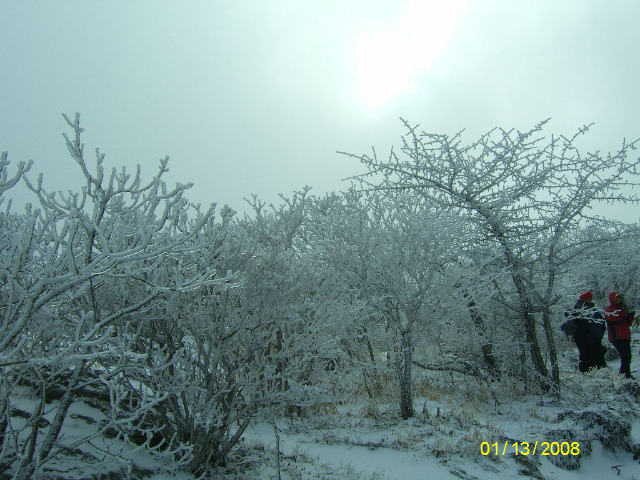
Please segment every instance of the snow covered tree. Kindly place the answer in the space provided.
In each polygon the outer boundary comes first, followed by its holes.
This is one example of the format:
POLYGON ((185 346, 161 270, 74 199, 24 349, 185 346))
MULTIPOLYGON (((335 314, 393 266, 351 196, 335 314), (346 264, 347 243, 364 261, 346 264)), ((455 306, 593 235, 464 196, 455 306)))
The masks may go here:
POLYGON ((250 202, 254 209, 254 219, 245 219, 241 224, 253 245, 251 261, 247 263, 243 285, 244 291, 243 308, 256 324, 264 336, 261 341, 263 358, 270 364, 272 389, 280 390, 281 401, 270 400, 274 411, 282 411, 287 405, 305 407, 314 402, 309 393, 317 390, 321 396, 324 390, 323 377, 326 372, 322 363, 331 359, 336 348, 336 339, 331 320, 318 299, 324 277, 324 273, 310 252, 310 245, 303 235, 303 225, 307 218, 306 211, 310 202, 308 195, 310 189, 306 188, 289 198, 281 196, 283 203, 277 207, 271 206, 270 210, 255 197, 250 202))
POLYGON ((380 377, 384 369, 380 367, 381 353, 387 349, 389 343, 385 341, 384 324, 380 313, 371 301, 370 278, 373 274, 372 252, 378 242, 379 229, 373 226, 361 193, 351 191, 342 194, 332 193, 320 198, 314 198, 309 207, 309 218, 301 235, 313 250, 319 270, 324 277, 318 290, 318 302, 332 319, 338 344, 335 354, 349 379, 357 379, 354 385, 362 384, 371 400, 380 394, 380 377))
MULTIPOLYGON (((79 192, 51 193, 45 190, 42 175, 35 183, 24 178, 37 199, 38 208, 28 207, 23 215, 3 217, 0 235, 0 293, 2 300, 0 324, 0 368, 2 372, 0 463, 20 480, 42 473, 48 462, 69 448, 74 448, 91 438, 75 439, 71 446, 60 435, 74 397, 89 386, 106 388, 111 398, 111 423, 104 428, 144 429, 149 440, 154 430, 143 425, 143 420, 150 409, 167 398, 168 393, 141 391, 136 399, 122 384, 149 368, 135 347, 151 319, 148 314, 167 292, 191 290, 218 283, 224 279, 212 276, 215 265, 196 271, 183 270, 183 275, 162 278, 154 274, 158 267, 184 254, 208 247, 191 241, 213 215, 213 206, 187 225, 188 203, 183 195, 190 185, 178 185, 170 191, 162 181, 169 159, 162 160, 158 173, 147 183, 143 183, 139 167, 133 176, 124 169, 105 173, 104 155, 97 151, 94 170, 86 162, 81 136, 83 130, 77 114, 74 120, 64 116, 75 135, 66 138, 68 150, 83 174, 86 183, 79 192), (38 398, 22 423, 11 419, 13 392, 24 385, 38 391, 38 398)), ((188 450, 166 439, 163 448, 168 456, 185 454, 188 450)), ((170 368, 173 360, 165 355, 155 366, 157 374, 170 368)))
POLYGON ((5 200, 5 192, 9 190, 15 186, 29 170, 33 164, 30 160, 28 163, 20 162, 15 173, 11 178, 9 175, 9 167, 10 163, 8 159, 8 152, 2 152, 0 156, 0 206, 5 200))
POLYGON ((575 291, 576 285, 581 285, 593 291, 595 303, 604 307, 608 302, 608 292, 613 291, 622 292, 630 305, 640 305, 640 284, 638 280, 638 271, 640 267, 640 247, 638 240, 640 233, 640 225, 591 225, 574 232, 570 240, 575 246, 572 250, 574 254, 568 272, 566 282, 568 291, 575 295, 580 292, 575 291))
POLYGON ((445 215, 439 216, 427 210, 412 211, 405 208, 391 213, 385 221, 385 228, 381 237, 382 250, 378 252, 377 273, 374 284, 384 303, 380 305, 390 325, 399 335, 395 361, 399 383, 400 403, 400 414, 405 419, 413 416, 413 391, 412 372, 415 329, 421 328, 429 331, 442 320, 453 323, 450 317, 460 315, 451 299, 456 297, 455 285, 456 281, 450 274, 450 268, 455 264, 457 244, 455 225, 449 223, 445 215))
MULTIPOLYGON (((362 339, 369 351, 372 367, 384 355, 390 357, 398 387, 400 414, 404 419, 413 416, 413 377, 412 372, 416 337, 422 339, 421 331, 434 332, 442 323, 448 323, 444 328, 453 331, 453 318, 466 314, 458 301, 461 277, 450 275, 458 260, 458 252, 464 239, 462 231, 453 216, 436 212, 426 208, 397 204, 379 194, 365 195, 352 189, 341 197, 324 199, 320 204, 326 221, 318 220, 317 228, 324 228, 325 241, 319 244, 329 271, 337 278, 333 279, 335 291, 351 292, 353 307, 358 307, 355 317, 352 313, 346 322, 360 330, 360 335, 354 330, 353 335, 362 339)), ((365 370, 365 384, 369 389, 371 382, 365 370)), ((315 212, 314 218, 319 219, 321 212, 315 212)), ((450 333, 447 338, 455 336, 450 333)))
POLYGON ((544 328, 552 369, 545 361, 536 319, 552 302, 554 267, 558 261, 555 248, 568 232, 589 216, 589 208, 599 201, 619 202, 638 201, 638 197, 627 193, 626 187, 638 184, 640 159, 630 157, 637 144, 624 142, 617 153, 603 155, 599 152, 581 154, 576 147, 579 137, 588 133, 586 126, 573 136, 553 136, 548 140, 541 136, 546 120, 527 132, 497 129, 483 135, 475 142, 463 145, 461 132, 453 136, 423 132, 405 122, 407 133, 403 138, 400 153, 393 150, 387 159, 379 159, 374 151, 372 155, 349 155, 358 159, 368 168, 368 172, 358 177, 367 188, 385 191, 409 203, 424 202, 465 213, 476 230, 478 243, 492 243, 499 248, 504 266, 508 267, 516 298, 514 308, 524 329, 525 343, 533 369, 543 389, 548 390, 558 385, 554 343, 548 316, 543 316, 544 328), (532 272, 543 258, 549 262, 544 287, 540 287, 539 280, 532 272))
POLYGON ((176 439, 191 448, 190 470, 203 475, 210 467, 226 465, 230 453, 252 421, 259 416, 266 417, 299 411, 319 400, 326 391, 324 362, 336 350, 330 320, 322 306, 317 304, 317 291, 323 272, 308 259, 306 242, 301 241, 300 233, 308 202, 306 189, 289 198, 283 197, 281 206, 269 208, 255 197, 251 201, 256 215, 236 220, 232 211, 223 208, 220 222, 211 221, 203 226, 192 240, 198 248, 186 246, 188 251, 155 267, 145 280, 154 283, 166 278, 178 278, 209 270, 212 279, 225 280, 185 292, 163 292, 163 300, 147 311, 153 321, 144 327, 135 350, 146 355, 147 372, 137 371, 130 384, 141 383, 146 391, 163 396, 150 416, 163 436, 176 439), (161 368, 168 358, 171 368, 161 368))

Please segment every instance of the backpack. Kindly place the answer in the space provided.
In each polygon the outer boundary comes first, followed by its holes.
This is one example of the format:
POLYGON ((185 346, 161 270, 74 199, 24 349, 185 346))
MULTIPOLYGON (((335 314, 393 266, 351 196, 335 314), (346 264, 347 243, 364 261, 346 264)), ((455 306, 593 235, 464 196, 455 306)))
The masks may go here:
POLYGON ((573 317, 571 317, 560 326, 560 330, 566 335, 569 336, 573 336, 576 332, 578 325, 577 318, 573 317))
POLYGON ((589 334, 599 339, 602 338, 607 329, 604 319, 598 319, 594 318, 589 320, 588 326, 588 330, 589 334))

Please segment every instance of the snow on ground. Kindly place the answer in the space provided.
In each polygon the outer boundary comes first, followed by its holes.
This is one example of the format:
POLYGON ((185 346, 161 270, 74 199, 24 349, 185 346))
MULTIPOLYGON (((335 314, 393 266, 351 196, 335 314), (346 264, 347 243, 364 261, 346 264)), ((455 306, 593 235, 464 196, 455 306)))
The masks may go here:
MULTIPOLYGON (((286 480, 307 479, 330 480, 399 480, 454 479, 481 480, 498 478, 513 479, 527 478, 568 480, 593 479, 640 480, 640 464, 629 451, 635 444, 640 451, 640 382, 622 379, 617 373, 618 361, 610 361, 608 369, 581 375, 571 369, 570 361, 576 354, 567 348, 563 360, 563 393, 561 398, 528 394, 521 386, 502 383, 482 384, 473 378, 460 377, 449 385, 422 383, 415 401, 416 415, 406 420, 399 418, 397 404, 389 398, 374 404, 361 399, 329 406, 311 415, 278 420, 275 425, 258 419, 247 431, 232 461, 238 466, 215 477, 232 480, 261 479, 286 480), (578 442, 582 455, 543 455, 543 443, 578 442), (516 441, 522 454, 525 442, 529 442, 530 454, 537 440, 536 455, 515 455, 516 441), (482 455, 483 442, 485 451, 491 448, 491 455, 482 455)), ((79 479, 131 478, 195 480, 186 473, 169 473, 162 461, 115 438, 97 437, 91 446, 85 445, 78 449, 76 457, 66 456, 50 464, 52 478, 79 479), (99 462, 107 449, 118 455, 99 462)), ((105 417, 100 410, 79 400, 73 405, 63 431, 63 443, 72 444, 73 440, 94 431, 105 417)), ((19 400, 27 411, 34 401, 26 395, 19 400)), ((633 357, 634 371, 640 364, 640 358, 633 357)), ((443 373, 433 372, 435 378, 443 373)))
MULTIPOLYGON (((98 480, 151 478, 151 474, 159 473, 155 480, 173 479, 178 480, 193 480, 190 474, 173 474, 167 476, 161 472, 172 471, 170 464, 165 463, 165 459, 152 455, 135 445, 117 438, 112 435, 98 434, 107 418, 92 400, 84 398, 72 403, 60 434, 59 444, 67 447, 67 451, 61 451, 57 457, 46 464, 44 480, 59 479, 69 480, 80 479, 98 480)), ((33 412, 38 402, 28 387, 15 387, 16 396, 12 396, 13 414, 11 420, 13 429, 20 429, 27 421, 18 411, 33 412)), ((55 400, 47 405, 47 410, 43 418, 45 422, 52 422, 59 401, 55 400)), ((11 478, 2 475, 0 470, 0 479, 11 478)), ((22 437, 28 433, 23 430, 22 437)))
MULTIPOLYGON (((545 435, 557 416, 568 407, 564 402, 542 402, 537 398, 505 405, 500 411, 481 420, 477 418, 472 422, 453 415, 440 420, 421 414, 410 420, 401 420, 394 414, 395 406, 389 405, 389 411, 378 419, 361 419, 356 411, 363 405, 344 406, 334 418, 314 419, 312 428, 308 421, 281 422, 278 426, 280 441, 281 463, 287 465, 282 478, 354 478, 382 480, 464 479, 525 478, 556 479, 560 480, 613 478, 622 479, 640 479, 640 464, 632 459, 631 454, 621 451, 615 453, 603 448, 599 442, 593 442, 591 454, 582 459, 578 470, 566 470, 555 465, 546 457, 542 456, 540 446, 536 456, 515 456, 511 440, 506 455, 502 455, 505 438, 520 441, 539 442, 548 440, 545 435), (482 456, 479 445, 484 441, 500 443, 500 455, 482 456), (319 472, 323 469, 329 471, 342 471, 342 476, 333 477, 319 472)), ((268 458, 270 466, 262 470, 261 478, 278 478, 275 469, 275 433, 271 424, 257 424, 247 433, 246 442, 255 446, 261 444, 273 454, 268 458)), ((640 421, 634 422, 635 443, 639 443, 640 421)))
MULTIPOLYGON (((596 479, 640 480, 640 463, 627 449, 634 445, 640 447, 640 387, 637 381, 623 379, 617 374, 618 360, 609 361, 609 368, 585 374, 573 371, 569 364, 576 352, 567 349, 565 363, 567 368, 562 370, 563 394, 560 399, 549 396, 518 394, 515 385, 512 392, 499 391, 474 398, 463 390, 424 396, 415 400, 417 411, 415 418, 403 420, 397 415, 397 406, 392 403, 374 405, 359 403, 337 406, 338 414, 278 421, 281 473, 277 472, 276 433, 271 424, 257 423, 246 433, 245 445, 266 451, 258 476, 246 478, 293 479, 297 478, 391 480, 456 479, 481 480, 499 478, 524 478, 565 480, 596 479), (582 456, 552 454, 565 441, 565 451, 578 441, 582 456), (529 442, 530 454, 538 441, 536 455, 515 455, 515 441, 523 454, 523 442, 529 442), (483 442, 492 448, 492 455, 483 455, 480 448, 483 442), (630 435, 624 436, 625 421, 630 427, 630 435), (494 454, 496 441, 499 446, 499 455, 494 454)), ((640 362, 634 357, 634 366, 640 362)))

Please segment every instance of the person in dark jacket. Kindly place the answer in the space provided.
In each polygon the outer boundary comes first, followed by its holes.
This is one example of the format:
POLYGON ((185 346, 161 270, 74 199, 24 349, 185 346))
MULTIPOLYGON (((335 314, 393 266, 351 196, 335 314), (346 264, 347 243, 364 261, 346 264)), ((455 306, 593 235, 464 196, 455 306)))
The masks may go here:
POLYGON ((570 317, 574 318, 576 323, 576 328, 573 334, 573 338, 579 352, 579 360, 578 367, 580 372, 586 372, 593 368, 601 368, 606 366, 605 357, 606 348, 602 346, 601 341, 606 328, 602 315, 596 308, 593 302, 593 293, 588 291, 581 294, 573 309, 570 313, 570 317))
POLYGON ((634 378, 631 374, 630 368, 632 356, 630 343, 631 337, 631 333, 630 328, 633 323, 635 312, 629 311, 623 297, 620 293, 614 291, 609 293, 609 300, 610 304, 605 308, 605 317, 607 324, 609 341, 613 344, 620 354, 620 373, 629 378, 634 378))

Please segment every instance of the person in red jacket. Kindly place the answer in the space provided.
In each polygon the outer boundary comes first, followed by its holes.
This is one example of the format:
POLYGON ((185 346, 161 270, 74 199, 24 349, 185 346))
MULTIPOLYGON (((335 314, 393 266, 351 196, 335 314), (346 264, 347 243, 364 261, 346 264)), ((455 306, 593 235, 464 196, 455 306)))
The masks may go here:
POLYGON ((628 378, 633 378, 630 371, 631 359, 631 348, 630 344, 631 334, 630 328, 633 322, 635 313, 627 309, 624 299, 620 293, 614 291, 609 293, 609 300, 610 304, 605 308, 605 318, 607 323, 609 340, 619 352, 621 362, 619 372, 628 378))

